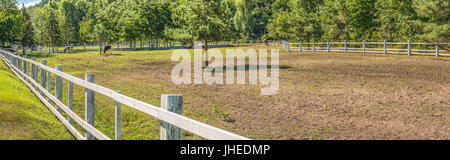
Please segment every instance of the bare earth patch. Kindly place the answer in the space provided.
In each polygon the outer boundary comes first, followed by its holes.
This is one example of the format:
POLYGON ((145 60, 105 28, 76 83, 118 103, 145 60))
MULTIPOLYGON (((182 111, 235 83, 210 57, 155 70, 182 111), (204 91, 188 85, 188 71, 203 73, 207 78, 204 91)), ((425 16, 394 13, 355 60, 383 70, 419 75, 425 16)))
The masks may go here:
MULTIPOLYGON (((96 83, 114 89, 137 99, 159 106, 160 94, 184 94, 183 115, 253 139, 450 139, 450 58, 442 57, 344 53, 280 53, 280 66, 286 66, 280 70, 280 88, 278 94, 270 96, 260 95, 260 85, 206 85, 174 85, 170 77, 172 68, 178 63, 170 61, 170 51, 134 52, 130 51, 119 56, 99 57, 87 52, 81 55, 89 55, 89 64, 82 65, 60 62, 67 67, 66 71, 84 79, 83 71, 96 70, 96 83)), ((142 131, 130 128, 124 132, 135 136, 129 138, 145 139, 158 137, 158 123, 154 120, 149 121, 139 120, 143 123, 157 123, 142 131), (137 136, 141 134, 156 134, 153 136, 137 136)), ((113 108, 111 100, 99 98, 98 103, 113 108)), ((104 123, 112 125, 101 130, 112 130, 113 121, 104 123)), ((83 92, 79 91, 78 96, 82 96, 83 92)), ((51 57, 48 62, 53 63, 51 57)), ((146 116, 137 114, 133 116, 146 116)))

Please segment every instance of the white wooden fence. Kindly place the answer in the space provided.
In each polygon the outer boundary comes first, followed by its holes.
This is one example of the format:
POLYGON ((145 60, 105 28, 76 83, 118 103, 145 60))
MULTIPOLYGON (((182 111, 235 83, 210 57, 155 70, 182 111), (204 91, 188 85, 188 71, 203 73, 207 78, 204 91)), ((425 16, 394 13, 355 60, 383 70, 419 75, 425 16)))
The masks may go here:
POLYGON ((305 42, 307 43, 301 41, 297 43, 293 43, 286 41, 282 41, 282 47, 290 52, 291 51, 302 52, 306 51, 313 52, 347 52, 370 53, 395 54, 416 55, 422 55, 445 56, 450 56, 447 50, 443 49, 440 49, 440 46, 448 46, 448 43, 439 44, 431 43, 421 43, 413 42, 409 41, 405 43, 382 41, 384 42, 365 42, 367 41, 359 42, 346 42, 348 41, 340 42, 314 42, 305 42))
POLYGON ((62 72, 62 65, 57 65, 55 69, 46 65, 46 60, 42 60, 41 63, 36 62, 35 58, 29 59, 26 56, 22 57, 12 52, 0 49, 0 57, 13 73, 17 75, 23 83, 27 85, 32 91, 66 127, 76 139, 83 140, 99 139, 100 140, 108 140, 112 139, 99 131, 95 126, 94 120, 95 108, 95 94, 99 93, 115 100, 115 139, 121 139, 120 127, 121 123, 120 116, 121 104, 123 104, 157 118, 162 121, 161 126, 161 139, 181 139, 181 129, 191 132, 207 139, 234 140, 249 140, 249 139, 189 118, 180 115, 182 108, 182 95, 162 95, 161 100, 161 108, 139 101, 107 88, 94 84, 94 74, 86 74, 86 81, 62 72), (84 120, 72 111, 73 105, 73 83, 85 88, 85 118, 84 120), (62 102, 62 80, 68 80, 68 103, 67 105, 62 102), (51 82, 51 74, 55 75, 55 95, 50 94, 51 82), (73 125, 73 120, 87 132, 83 136, 73 125), (63 116, 63 112, 67 113, 68 119, 63 116), (40 80, 38 80, 39 76, 40 71, 40 80))
MULTIPOLYGON (((75 48, 70 52, 76 52, 97 51, 102 51, 105 45, 110 45, 114 50, 123 49, 148 49, 152 50, 167 49, 176 49, 189 48, 192 46, 184 44, 181 42, 171 41, 167 41, 152 40, 148 41, 124 42, 113 42, 105 43, 107 42, 99 43, 84 43, 86 44, 79 43, 75 43, 69 44, 75 48)), ((244 41, 240 40, 233 41, 213 41, 208 43, 209 48, 222 47, 230 47, 249 46, 263 43, 263 40, 248 40, 244 41)), ((52 53, 54 49, 56 53, 61 53, 64 51, 64 46, 59 46, 52 49, 51 47, 47 47, 43 45, 38 45, 32 48, 31 51, 29 47, 27 53, 52 53)), ((21 44, 17 42, 18 49, 22 49, 21 44)))

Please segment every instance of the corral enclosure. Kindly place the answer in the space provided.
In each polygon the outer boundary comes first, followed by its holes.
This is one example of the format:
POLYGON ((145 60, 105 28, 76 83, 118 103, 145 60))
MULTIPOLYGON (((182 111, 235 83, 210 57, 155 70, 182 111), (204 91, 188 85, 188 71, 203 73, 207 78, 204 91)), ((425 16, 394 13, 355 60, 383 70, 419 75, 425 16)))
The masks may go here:
MULTIPOLYGON (((64 71, 84 80, 84 73, 96 73, 95 83, 120 92, 126 95, 153 105, 159 105, 161 94, 184 94, 183 115, 252 139, 449 139, 450 128, 449 124, 450 114, 450 59, 446 57, 411 56, 350 53, 280 52, 280 88, 277 94, 270 96, 260 95, 260 85, 206 85, 174 85, 171 80, 171 70, 178 63, 170 61, 172 50, 135 51, 123 50, 114 50, 110 56, 101 56, 96 52, 56 54, 39 54, 38 61, 46 59, 50 68, 61 63, 64 71)), ((159 121, 125 106, 122 110, 122 139, 159 139, 159 121)), ((114 134, 114 105, 113 100, 96 94, 96 127, 111 138, 114 134)), ((84 115, 84 88, 75 87, 74 98, 74 111, 80 116, 84 115)), ((199 137, 187 132, 183 132, 183 139, 199 139, 199 137)), ((67 87, 63 87, 63 101, 67 101, 67 87)), ((224 54, 226 48, 221 48, 224 54)), ((67 86, 66 81, 62 86, 67 86)))

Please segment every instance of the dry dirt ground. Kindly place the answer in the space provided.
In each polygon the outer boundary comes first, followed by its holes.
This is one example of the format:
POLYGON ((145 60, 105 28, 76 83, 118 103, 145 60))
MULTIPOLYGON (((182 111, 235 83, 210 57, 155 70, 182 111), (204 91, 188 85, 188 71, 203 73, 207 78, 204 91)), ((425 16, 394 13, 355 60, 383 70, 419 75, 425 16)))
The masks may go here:
MULTIPOLYGON (((84 73, 91 72, 96 74, 95 83, 121 92, 126 95, 159 106, 161 94, 184 94, 183 115, 220 128, 254 139, 450 139, 450 57, 414 56, 352 53, 324 53, 300 52, 280 53, 280 88, 277 94, 269 96, 260 95, 261 85, 210 85, 204 84, 176 85, 171 82, 171 71, 177 63, 170 61, 171 50, 147 51, 136 51, 116 50, 109 56, 99 56, 97 52, 62 54, 41 56, 49 61, 49 65, 62 64, 64 71, 84 79, 84 73)), ((123 115, 124 126, 123 130, 125 139, 159 139, 159 122, 147 116, 125 108, 123 115)), ((114 111, 112 100, 99 96, 96 100, 98 105, 96 123, 100 130, 113 137, 114 111)), ((75 95, 78 115, 83 116, 83 88, 77 88, 75 95)), ((200 138, 184 132, 185 139, 196 139, 200 138)))

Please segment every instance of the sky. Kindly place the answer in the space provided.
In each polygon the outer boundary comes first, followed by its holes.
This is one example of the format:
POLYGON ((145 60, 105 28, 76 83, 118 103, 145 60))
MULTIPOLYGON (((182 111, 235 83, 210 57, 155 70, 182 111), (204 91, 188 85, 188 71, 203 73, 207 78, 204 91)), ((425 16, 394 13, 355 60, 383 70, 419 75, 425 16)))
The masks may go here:
POLYGON ((23 3, 24 5, 25 3, 25 7, 28 7, 36 4, 40 2, 40 0, 18 0, 18 7, 21 8, 23 3))

